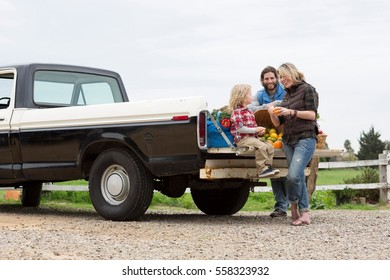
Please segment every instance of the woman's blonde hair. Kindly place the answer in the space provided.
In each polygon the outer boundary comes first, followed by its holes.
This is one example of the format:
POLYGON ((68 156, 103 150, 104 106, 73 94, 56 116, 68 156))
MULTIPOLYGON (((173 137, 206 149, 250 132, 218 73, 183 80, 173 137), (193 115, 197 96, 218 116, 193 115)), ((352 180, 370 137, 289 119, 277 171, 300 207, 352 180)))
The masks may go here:
POLYGON ((251 93, 251 86, 247 84, 237 84, 232 88, 230 98, 229 105, 229 109, 232 110, 242 105, 244 103, 243 102, 248 94, 251 93))
POLYGON ((298 82, 306 80, 304 75, 303 72, 299 71, 295 65, 291 63, 283 63, 278 69, 279 76, 287 76, 291 78, 292 79, 292 83, 295 84, 298 82))

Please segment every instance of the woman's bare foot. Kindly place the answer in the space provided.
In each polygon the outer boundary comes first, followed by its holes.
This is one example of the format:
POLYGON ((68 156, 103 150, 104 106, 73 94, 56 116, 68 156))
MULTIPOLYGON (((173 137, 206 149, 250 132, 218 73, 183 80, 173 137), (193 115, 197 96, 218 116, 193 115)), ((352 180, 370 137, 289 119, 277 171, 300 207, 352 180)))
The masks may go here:
POLYGON ((297 207, 297 204, 291 203, 291 210, 292 220, 293 222, 299 219, 300 215, 299 217, 299 214, 297 207))
POLYGON ((299 218, 291 223, 293 224, 291 225, 298 226, 305 225, 309 225, 310 223, 310 218, 308 212, 302 212, 299 218))

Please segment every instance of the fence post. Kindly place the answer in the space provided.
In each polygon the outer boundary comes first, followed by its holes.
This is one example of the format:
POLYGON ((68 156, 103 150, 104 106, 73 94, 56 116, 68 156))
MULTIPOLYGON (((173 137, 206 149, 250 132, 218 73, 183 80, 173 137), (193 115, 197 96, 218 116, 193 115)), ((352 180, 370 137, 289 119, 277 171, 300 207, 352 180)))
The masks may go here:
POLYGON ((383 204, 387 204, 389 200, 389 192, 390 172, 390 151, 388 150, 384 150, 382 154, 379 154, 379 160, 384 160, 388 164, 384 165, 380 164, 379 167, 379 182, 384 185, 381 185, 383 186, 379 188, 379 203, 383 205, 383 204))

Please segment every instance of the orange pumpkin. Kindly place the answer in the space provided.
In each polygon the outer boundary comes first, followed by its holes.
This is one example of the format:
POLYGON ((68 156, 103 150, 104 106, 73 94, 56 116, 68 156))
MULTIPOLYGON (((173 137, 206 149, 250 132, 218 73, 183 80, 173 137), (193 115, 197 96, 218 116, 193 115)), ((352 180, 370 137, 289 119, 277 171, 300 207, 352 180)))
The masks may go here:
POLYGON ((278 149, 282 148, 283 145, 282 142, 283 141, 277 140, 273 143, 273 147, 278 149))

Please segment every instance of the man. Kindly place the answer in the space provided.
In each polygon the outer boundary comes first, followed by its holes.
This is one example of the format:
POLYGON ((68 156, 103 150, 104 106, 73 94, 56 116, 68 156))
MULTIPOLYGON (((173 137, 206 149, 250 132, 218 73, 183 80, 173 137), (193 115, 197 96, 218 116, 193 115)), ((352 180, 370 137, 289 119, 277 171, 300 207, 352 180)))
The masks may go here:
POLYGON ((261 109, 266 109, 270 105, 269 103, 279 104, 283 98, 285 91, 282 84, 279 81, 276 69, 272 66, 268 66, 262 70, 260 77, 260 82, 262 83, 263 89, 258 91, 253 100, 251 105, 247 106, 254 112, 261 109))
MULTIPOLYGON (((258 91, 254 98, 252 102, 248 107, 250 109, 254 112, 261 109, 266 109, 271 103, 278 104, 280 103, 285 93, 283 86, 279 81, 277 70, 271 66, 266 66, 262 71, 260 77, 260 82, 264 88, 258 91)), ((274 196, 276 202, 274 207, 274 211, 270 215, 272 218, 277 217, 286 217, 288 204, 287 199, 287 188, 285 182, 287 178, 279 178, 275 179, 271 179, 271 184, 274 196)))

